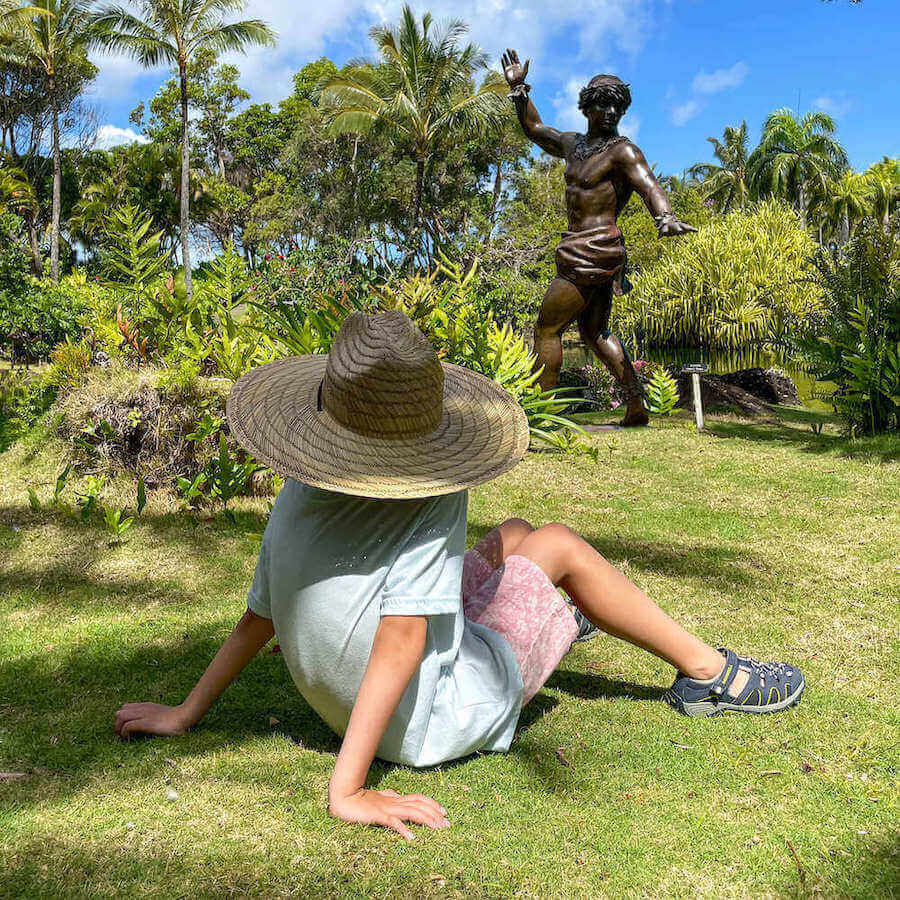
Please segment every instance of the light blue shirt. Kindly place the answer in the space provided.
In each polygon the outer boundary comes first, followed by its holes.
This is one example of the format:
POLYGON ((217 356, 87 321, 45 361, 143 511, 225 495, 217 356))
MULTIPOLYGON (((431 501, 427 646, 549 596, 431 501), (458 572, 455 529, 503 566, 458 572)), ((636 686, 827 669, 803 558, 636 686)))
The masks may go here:
POLYGON ((368 662, 376 630, 382 615, 423 615, 429 617, 423 658, 386 729, 376 754, 383 759, 412 766, 429 766, 480 750, 505 751, 510 745, 521 706, 523 686, 520 670, 509 642, 495 631, 466 619, 462 611, 461 588, 468 492, 414 500, 375 500, 328 492, 289 479, 276 500, 268 522, 247 604, 253 612, 271 619, 286 664, 302 696, 336 733, 343 736, 368 662))

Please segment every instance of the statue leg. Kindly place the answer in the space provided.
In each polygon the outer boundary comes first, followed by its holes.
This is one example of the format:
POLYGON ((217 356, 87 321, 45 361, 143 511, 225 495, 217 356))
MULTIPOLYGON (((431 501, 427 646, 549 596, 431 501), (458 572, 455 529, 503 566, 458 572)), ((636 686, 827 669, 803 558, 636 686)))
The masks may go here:
POLYGON ((608 329, 612 300, 612 283, 596 287, 586 308, 578 318, 579 331, 585 344, 594 351, 618 382, 626 400, 627 407, 625 416, 621 423, 624 427, 645 425, 650 421, 643 402, 644 392, 628 354, 616 335, 610 333, 608 329))
POLYGON ((534 367, 544 366, 539 382, 542 389, 547 390, 557 386, 559 370, 562 364, 562 346, 561 335, 586 307, 586 299, 574 284, 564 278, 555 278, 551 283, 543 299, 534 331, 534 351, 537 359, 534 367))

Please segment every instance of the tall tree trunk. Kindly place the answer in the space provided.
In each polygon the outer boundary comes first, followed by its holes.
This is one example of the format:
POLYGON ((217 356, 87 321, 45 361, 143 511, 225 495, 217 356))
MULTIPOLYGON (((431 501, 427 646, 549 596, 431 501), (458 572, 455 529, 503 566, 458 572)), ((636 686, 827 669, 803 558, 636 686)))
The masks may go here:
POLYGON ((840 235, 840 241, 842 245, 847 243, 850 238, 850 230, 849 211, 845 208, 842 215, 840 235))
POLYGON ((489 243, 492 235, 496 220, 502 188, 502 161, 498 159, 496 165, 496 170, 493 188, 492 199, 489 216, 489 228, 485 237, 485 246, 489 243))
POLYGON ((805 186, 802 181, 799 186, 798 203, 798 210, 803 228, 805 229, 807 225, 807 204, 805 186))
POLYGON ((24 215, 29 241, 32 259, 32 266, 33 274, 39 278, 43 278, 43 265, 40 250, 36 222, 36 217, 33 210, 29 210, 24 215))
POLYGON ((416 174, 414 212, 414 219, 413 226, 414 232, 418 233, 421 217, 421 212, 423 191, 425 164, 424 158, 417 159, 416 174))
POLYGON ((225 163, 223 149, 221 142, 217 142, 216 150, 217 164, 220 178, 225 179, 225 163))
POLYGON ((61 189, 61 167, 59 125, 56 91, 55 74, 49 74, 49 85, 51 105, 51 124, 53 167, 52 206, 50 244, 50 271, 51 279, 56 283, 59 279, 59 247, 60 225, 61 189))
POLYGON ((181 140, 182 138, 180 197, 180 232, 182 256, 182 263, 184 267, 186 292, 189 300, 193 293, 189 241, 189 171, 190 163, 188 117, 188 103, 186 61, 179 61, 179 69, 181 96, 181 140))

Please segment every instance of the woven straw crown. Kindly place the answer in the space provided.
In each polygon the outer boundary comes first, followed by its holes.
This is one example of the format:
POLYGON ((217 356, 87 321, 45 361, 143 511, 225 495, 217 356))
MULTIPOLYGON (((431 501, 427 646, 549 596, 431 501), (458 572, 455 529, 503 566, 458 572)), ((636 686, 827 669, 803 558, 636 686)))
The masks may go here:
POLYGON ((425 337, 399 310, 375 315, 356 313, 345 319, 329 354, 283 358, 248 372, 234 386, 227 400, 228 423, 233 435, 252 454, 275 471, 317 488, 374 498, 416 498, 450 493, 490 480, 511 468, 522 458, 528 446, 529 432, 526 416, 515 399, 494 381, 463 367, 441 362, 425 337))
POLYGON ((386 439, 420 437, 433 431, 441 424, 442 416, 444 373, 436 352, 419 329, 400 311, 392 311, 376 316, 354 313, 345 321, 335 340, 327 361, 321 396, 323 408, 345 427, 359 434, 386 439))

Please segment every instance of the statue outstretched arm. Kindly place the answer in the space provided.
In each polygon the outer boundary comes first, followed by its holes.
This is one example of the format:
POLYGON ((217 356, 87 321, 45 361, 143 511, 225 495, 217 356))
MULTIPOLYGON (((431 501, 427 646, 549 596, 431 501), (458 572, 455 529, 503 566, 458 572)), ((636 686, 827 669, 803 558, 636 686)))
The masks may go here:
POLYGON ((531 60, 527 60, 521 65, 516 50, 508 49, 502 56, 502 63, 506 79, 511 89, 509 95, 513 103, 521 126, 526 136, 549 154, 559 157, 565 157, 564 133, 543 123, 535 106, 529 97, 530 87, 525 81, 531 60))
POLYGON ((677 235, 698 230, 679 220, 672 211, 667 194, 657 180, 640 149, 631 143, 622 143, 621 158, 624 170, 630 183, 640 196, 656 222, 659 237, 677 235))

